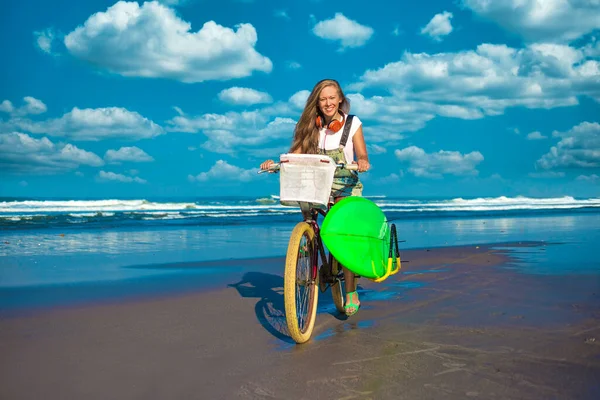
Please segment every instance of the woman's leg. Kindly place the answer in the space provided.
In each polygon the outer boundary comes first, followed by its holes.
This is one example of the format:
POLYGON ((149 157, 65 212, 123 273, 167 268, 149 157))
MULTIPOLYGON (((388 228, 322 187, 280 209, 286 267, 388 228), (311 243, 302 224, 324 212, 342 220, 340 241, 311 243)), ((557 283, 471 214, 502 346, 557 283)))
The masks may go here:
MULTIPOLYGON (((346 298, 345 305, 346 314, 350 316, 356 313, 360 305, 360 302, 358 298, 358 293, 356 292, 357 286, 357 280, 355 274, 344 266, 342 266, 343 271, 344 275, 345 285, 346 298)), ((345 197, 336 197, 333 202, 336 203, 345 197)))
POLYGON ((357 285, 357 280, 354 273, 345 267, 343 267, 344 276, 345 282, 346 298, 345 305, 346 315, 350 316, 356 313, 359 309, 360 303, 357 291, 356 293, 357 285))

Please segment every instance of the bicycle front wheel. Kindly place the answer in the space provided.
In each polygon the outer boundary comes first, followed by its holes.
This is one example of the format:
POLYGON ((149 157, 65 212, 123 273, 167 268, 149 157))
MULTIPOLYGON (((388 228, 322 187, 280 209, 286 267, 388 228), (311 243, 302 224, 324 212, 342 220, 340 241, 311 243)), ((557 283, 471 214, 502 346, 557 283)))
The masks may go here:
POLYGON ((297 224, 291 234, 288 246, 284 278, 284 298, 287 326, 291 337, 297 343, 303 343, 310 340, 316 317, 318 294, 318 274, 314 273, 314 262, 316 262, 314 239, 315 234, 313 229, 306 221, 297 224))

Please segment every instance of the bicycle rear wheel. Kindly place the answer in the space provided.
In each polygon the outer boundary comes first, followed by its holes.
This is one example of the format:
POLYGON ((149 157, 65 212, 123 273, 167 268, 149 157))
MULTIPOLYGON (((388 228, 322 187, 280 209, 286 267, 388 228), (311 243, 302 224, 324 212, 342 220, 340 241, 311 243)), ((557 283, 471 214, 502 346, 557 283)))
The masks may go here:
POLYGON ((331 267, 332 271, 332 275, 336 278, 335 282, 331 284, 331 293, 333 300, 335 306, 338 312, 345 313, 344 304, 344 291, 342 287, 342 281, 336 277, 340 274, 341 267, 339 263, 336 259, 332 257, 332 265, 331 267))
POLYGON ((287 324, 290 335, 296 343, 303 343, 310 340, 316 317, 318 294, 318 274, 314 273, 316 259, 314 241, 315 234, 313 229, 306 221, 297 224, 291 234, 288 246, 284 278, 284 300, 287 324))

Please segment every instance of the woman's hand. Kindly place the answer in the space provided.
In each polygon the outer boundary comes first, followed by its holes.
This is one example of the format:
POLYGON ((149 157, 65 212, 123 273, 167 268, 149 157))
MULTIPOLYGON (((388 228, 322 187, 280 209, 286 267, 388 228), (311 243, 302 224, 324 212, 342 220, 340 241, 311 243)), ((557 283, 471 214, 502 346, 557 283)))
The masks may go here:
MULTIPOLYGON (((367 172, 370 168, 370 164, 368 160, 364 159, 359 159, 357 165, 358 163, 358 171, 361 172, 367 172)), ((354 162, 355 164, 357 163, 355 162, 354 162)))
MULTIPOLYGON (((271 165, 275 163, 274 162, 273 160, 267 160, 262 163, 261 162, 260 169, 263 170, 268 170, 271 165)), ((270 172, 272 172, 271 170, 270 172)))

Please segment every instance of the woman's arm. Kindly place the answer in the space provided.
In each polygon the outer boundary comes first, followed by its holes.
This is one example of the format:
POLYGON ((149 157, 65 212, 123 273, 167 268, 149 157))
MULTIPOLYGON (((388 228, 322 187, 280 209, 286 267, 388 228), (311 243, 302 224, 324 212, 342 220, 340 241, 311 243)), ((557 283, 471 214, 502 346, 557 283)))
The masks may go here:
POLYGON ((358 165, 358 169, 360 172, 364 172, 368 171, 370 167, 366 145, 363 133, 362 126, 360 126, 356 132, 353 137, 353 143, 355 156, 357 160, 358 165))

